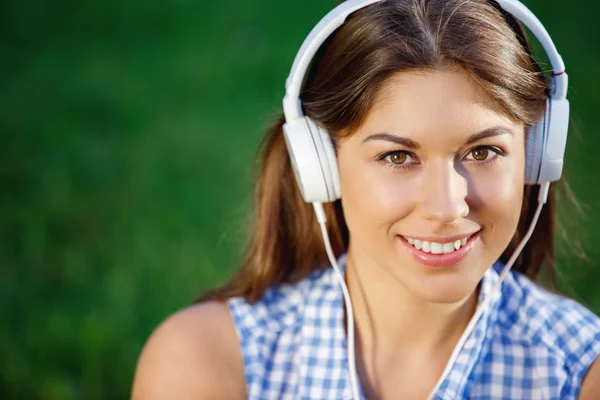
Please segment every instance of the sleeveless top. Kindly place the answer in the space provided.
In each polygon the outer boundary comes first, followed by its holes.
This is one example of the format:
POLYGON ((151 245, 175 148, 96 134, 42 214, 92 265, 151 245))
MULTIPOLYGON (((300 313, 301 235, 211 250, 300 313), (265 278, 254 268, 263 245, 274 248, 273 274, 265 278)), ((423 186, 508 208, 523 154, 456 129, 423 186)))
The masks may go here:
MULTIPOLYGON (((474 399, 533 399, 554 400, 577 399, 584 375, 600 352, 600 319, 575 301, 549 293, 519 273, 510 271, 461 350, 453 367, 433 397, 437 400, 474 399)), ((235 325, 243 357, 248 399, 352 399, 347 359, 343 295, 331 267, 317 272, 297 283, 277 285, 267 290, 262 299, 253 305, 238 297, 228 299, 228 306, 235 325)), ((489 293, 503 266, 498 262, 485 273, 480 285, 479 303, 489 293)), ((344 273, 345 259, 343 255, 340 260, 340 267, 344 273)))

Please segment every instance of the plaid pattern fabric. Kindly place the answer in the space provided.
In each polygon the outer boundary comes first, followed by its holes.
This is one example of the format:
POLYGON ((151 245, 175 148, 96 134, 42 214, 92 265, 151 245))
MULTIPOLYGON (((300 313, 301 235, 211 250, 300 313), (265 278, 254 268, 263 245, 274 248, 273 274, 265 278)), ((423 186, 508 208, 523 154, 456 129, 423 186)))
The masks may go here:
MULTIPOLYGON (((600 319, 582 306, 571 300, 548 293, 520 274, 511 271, 482 316, 460 353, 452 370, 436 393, 435 400, 474 399, 514 400, 519 399, 576 399, 585 373, 600 352, 600 319)), ((241 298, 228 299, 228 305, 236 327, 243 357, 249 399, 351 399, 351 395, 347 361, 345 329, 343 319, 343 298, 332 269, 319 271, 295 284, 283 284, 270 288, 259 303, 251 305, 241 298)), ((480 300, 487 295, 498 278, 502 265, 497 263, 485 273, 481 283, 480 300)), ((344 268, 345 257, 340 258, 340 267, 344 268)))

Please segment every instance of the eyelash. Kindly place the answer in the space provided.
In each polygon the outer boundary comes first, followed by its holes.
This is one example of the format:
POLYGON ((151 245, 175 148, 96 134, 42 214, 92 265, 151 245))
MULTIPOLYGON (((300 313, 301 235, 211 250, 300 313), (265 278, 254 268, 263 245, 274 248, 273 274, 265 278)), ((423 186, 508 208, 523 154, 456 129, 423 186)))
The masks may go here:
MULTIPOLYGON (((386 158, 392 155, 402 153, 406 154, 409 157, 414 160, 418 160, 415 154, 408 151, 402 150, 396 150, 392 151, 386 152, 377 156, 376 160, 380 162, 384 163, 385 166, 394 170, 407 170, 414 167, 416 165, 415 163, 407 164, 395 164, 391 162, 386 160, 386 158)), ((481 165, 486 165, 497 161, 498 156, 506 156, 505 152, 496 146, 482 145, 483 146, 478 146, 471 149, 467 152, 467 155, 471 154, 473 151, 481 149, 486 149, 496 154, 489 159, 481 161, 473 160, 469 160, 481 165)))

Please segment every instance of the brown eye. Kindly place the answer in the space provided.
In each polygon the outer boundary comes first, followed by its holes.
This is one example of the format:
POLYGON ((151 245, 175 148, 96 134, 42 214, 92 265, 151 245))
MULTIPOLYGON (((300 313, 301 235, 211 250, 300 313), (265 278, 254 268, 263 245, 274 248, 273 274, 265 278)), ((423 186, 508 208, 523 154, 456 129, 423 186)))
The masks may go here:
POLYGON ((400 165, 405 163, 407 159, 407 154, 403 152, 398 152, 389 155, 390 161, 394 164, 400 165))
POLYGON ((485 148, 477 148, 471 151, 471 153, 473 158, 478 161, 483 161, 487 159, 489 155, 489 149, 485 148))

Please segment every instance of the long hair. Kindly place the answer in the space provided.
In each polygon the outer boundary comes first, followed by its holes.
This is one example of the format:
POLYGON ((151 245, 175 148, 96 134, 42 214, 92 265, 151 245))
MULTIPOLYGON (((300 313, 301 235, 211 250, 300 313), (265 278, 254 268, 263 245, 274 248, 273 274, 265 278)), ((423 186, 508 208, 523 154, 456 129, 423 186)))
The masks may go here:
MULTIPOLYGON (((533 56, 525 33, 520 24, 493 1, 479 0, 387 0, 370 5, 352 14, 317 52, 301 95, 305 114, 330 133, 334 144, 359 128, 389 77, 400 72, 414 70, 441 70, 458 67, 464 69, 494 101, 493 105, 497 111, 529 127, 542 116, 549 87, 543 73, 533 56)), ((261 147, 260 165, 256 182, 254 218, 246 254, 239 270, 229 283, 202 296, 200 300, 222 300, 235 296, 242 296, 252 303, 260 299, 267 288, 282 282, 295 282, 328 265, 327 259, 318 225, 311 205, 304 202, 295 181, 283 138, 282 125, 285 119, 281 116, 270 125, 261 147)), ((534 279, 543 265, 553 267, 553 246, 555 191, 553 184, 545 207, 530 241, 512 267, 534 279)), ((347 250, 349 236, 340 200, 324 205, 328 220, 327 227, 336 256, 347 250)), ((521 215, 515 235, 500 258, 505 264, 528 227, 537 204, 538 186, 525 186, 521 215)))

